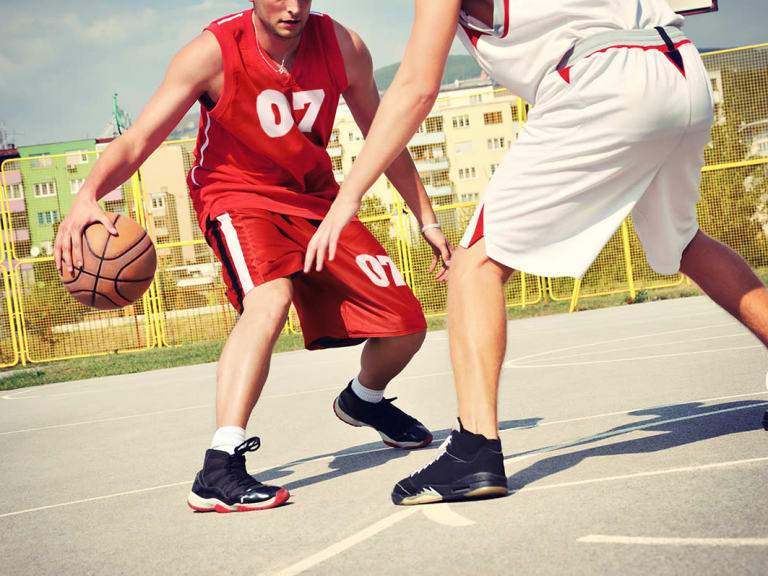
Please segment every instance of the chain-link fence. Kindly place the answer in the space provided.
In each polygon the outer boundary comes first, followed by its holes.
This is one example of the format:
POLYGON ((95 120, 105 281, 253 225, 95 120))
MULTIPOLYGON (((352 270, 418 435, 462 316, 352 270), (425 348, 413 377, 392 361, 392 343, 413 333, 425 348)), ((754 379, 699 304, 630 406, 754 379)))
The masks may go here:
MULTIPOLYGON (((76 303, 61 285, 51 257, 56 229, 93 166, 98 153, 93 150, 7 160, 2 164, 0 206, 0 366, 224 339, 238 318, 226 299, 220 264, 205 242, 190 200, 185 178, 193 163, 194 140, 165 142, 130 180, 103 197, 104 209, 133 218, 147 229, 157 248, 158 266, 154 282, 143 299, 122 310, 99 312, 76 303)), ((704 55, 715 98, 715 123, 705 157, 698 214, 702 230, 736 250, 756 269, 768 266, 768 44, 704 55)), ((457 245, 490 178, 528 115, 525 103, 507 91, 479 86, 452 92, 441 98, 408 147, 448 239, 457 245)), ((629 217, 614 235, 580 282, 567 278, 540 278, 515 272, 506 288, 507 306, 533 306, 549 300, 571 301, 573 309, 580 299, 609 294, 624 294, 633 299, 638 291, 677 286, 686 280, 682 275, 660 276, 650 269, 629 217)), ((382 176, 364 200, 359 217, 383 245, 429 316, 446 314, 446 288, 427 272, 433 256, 417 225, 391 184, 382 176)), ((339 114, 329 148, 335 176, 341 182, 362 146, 362 136, 349 115, 339 114)), ((284 331, 299 334, 301 327, 293 310, 284 331)))

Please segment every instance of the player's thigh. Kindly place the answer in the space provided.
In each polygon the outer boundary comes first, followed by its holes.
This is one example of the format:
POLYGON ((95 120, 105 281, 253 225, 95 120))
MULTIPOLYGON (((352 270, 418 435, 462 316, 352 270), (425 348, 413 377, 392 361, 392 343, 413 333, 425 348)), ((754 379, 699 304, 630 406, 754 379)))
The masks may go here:
POLYGON ((276 279, 287 278, 303 268, 303 248, 300 242, 293 239, 290 233, 285 233, 285 223, 280 215, 270 213, 263 210, 233 210, 209 219, 206 226, 206 239, 222 265, 222 275, 227 288, 227 297, 235 308, 242 313, 244 298, 255 288, 276 279))

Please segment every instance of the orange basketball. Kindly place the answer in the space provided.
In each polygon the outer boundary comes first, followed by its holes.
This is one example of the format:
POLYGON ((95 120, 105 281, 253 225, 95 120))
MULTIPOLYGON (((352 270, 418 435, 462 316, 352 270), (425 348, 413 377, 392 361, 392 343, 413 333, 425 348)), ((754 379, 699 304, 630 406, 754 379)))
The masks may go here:
POLYGON ((113 237, 101 223, 93 223, 84 230, 82 243, 83 249, 83 267, 75 266, 73 274, 62 268, 61 278, 65 287, 76 300, 85 305, 104 310, 121 308, 130 304, 142 296, 152 282, 156 266, 156 254, 154 246, 146 231, 130 218, 115 213, 107 213, 119 233, 113 237))

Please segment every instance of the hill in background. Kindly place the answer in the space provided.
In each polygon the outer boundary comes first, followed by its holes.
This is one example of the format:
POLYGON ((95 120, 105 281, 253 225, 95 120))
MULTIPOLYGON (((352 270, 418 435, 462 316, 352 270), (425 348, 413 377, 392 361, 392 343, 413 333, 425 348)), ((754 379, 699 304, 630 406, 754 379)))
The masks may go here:
MULTIPOLYGON (((479 77, 483 74, 482 70, 471 56, 467 55, 449 55, 442 81, 443 85, 452 83, 456 80, 462 80, 479 77)), ((374 71, 374 76, 379 90, 384 91, 389 87, 399 67, 400 63, 396 63, 391 65, 380 68, 374 71)))

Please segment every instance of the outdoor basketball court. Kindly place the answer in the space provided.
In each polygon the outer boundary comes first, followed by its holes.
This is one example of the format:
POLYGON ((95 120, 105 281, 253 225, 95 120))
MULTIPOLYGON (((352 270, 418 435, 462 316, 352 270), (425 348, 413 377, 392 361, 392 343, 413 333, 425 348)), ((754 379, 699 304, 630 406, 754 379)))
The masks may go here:
POLYGON ((262 449, 249 456, 249 470, 263 480, 283 484, 293 493, 289 505, 272 510, 229 515, 192 513, 185 500, 214 428, 214 364, 25 389, 0 395, 0 573, 5 574, 400 574, 764 574, 768 565, 768 434, 760 424, 768 403, 765 382, 768 354, 753 336, 705 298, 692 298, 511 322, 500 404, 501 432, 511 495, 501 500, 395 508, 388 499, 393 483, 433 458, 456 409, 445 331, 430 333, 422 351, 388 393, 436 432, 436 441, 427 449, 409 453, 384 447, 373 430, 347 427, 333 416, 331 401, 354 373, 359 349, 276 354, 271 375, 248 432, 262 437, 262 449))

